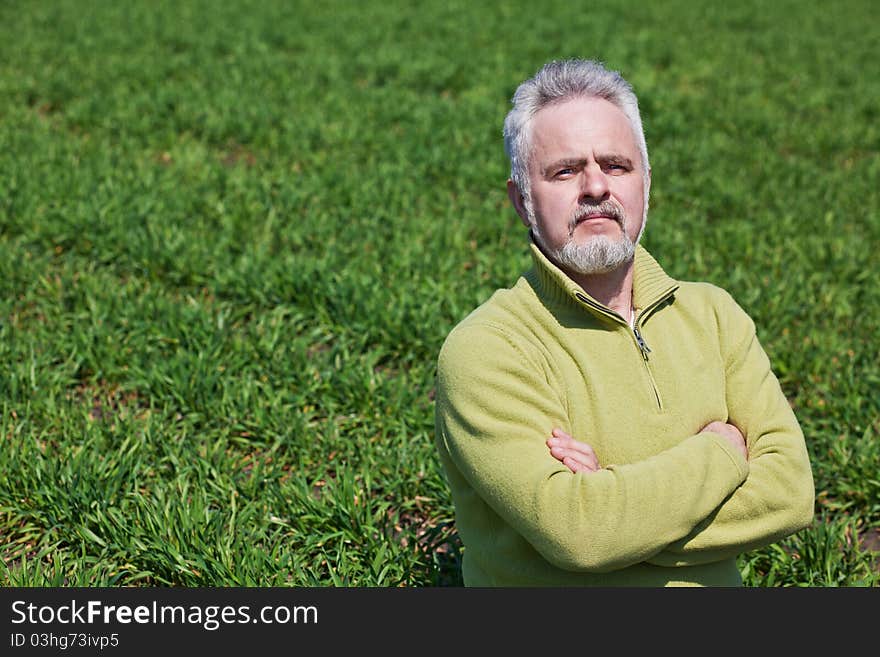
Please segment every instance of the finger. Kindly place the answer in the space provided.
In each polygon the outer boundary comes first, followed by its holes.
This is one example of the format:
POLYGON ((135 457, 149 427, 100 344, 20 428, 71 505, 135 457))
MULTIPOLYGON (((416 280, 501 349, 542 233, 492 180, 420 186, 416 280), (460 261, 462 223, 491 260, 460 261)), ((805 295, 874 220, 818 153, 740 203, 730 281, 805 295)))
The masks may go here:
POLYGON ((561 460, 566 457, 570 457, 587 464, 592 465, 598 465, 598 460, 594 453, 577 450, 559 446, 555 446, 550 449, 552 455, 558 459, 561 460))
POLYGON ((566 457, 562 462, 567 467, 574 473, 584 472, 587 473, 596 471, 596 468, 590 466, 586 464, 580 462, 570 457, 566 457))
POLYGON ((598 469, 598 461, 594 456, 577 450, 573 450, 558 446, 552 447, 550 451, 552 456, 558 460, 565 462, 566 459, 572 460, 592 470, 598 469))
POLYGON ((561 447, 578 451, 583 453, 593 459, 597 459, 595 452, 591 446, 585 442, 579 441, 569 436, 560 430, 554 430, 554 435, 546 441, 549 447, 561 447), (560 435, 556 435, 556 431, 559 431, 560 435))
POLYGON ((573 447, 575 445, 585 445, 587 444, 577 440, 563 430, 555 427, 551 433, 551 438, 549 439, 552 443, 569 447, 573 447))

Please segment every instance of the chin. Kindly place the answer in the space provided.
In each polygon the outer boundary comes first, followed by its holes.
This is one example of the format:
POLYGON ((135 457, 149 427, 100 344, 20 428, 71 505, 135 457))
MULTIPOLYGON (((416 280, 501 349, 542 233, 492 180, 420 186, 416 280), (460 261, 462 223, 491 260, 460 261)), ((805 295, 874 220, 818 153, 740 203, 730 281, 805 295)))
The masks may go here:
POLYGON ((599 235, 585 241, 576 242, 570 238, 562 247, 554 252, 554 259, 565 269, 582 274, 604 274, 615 270, 632 261, 635 251, 635 243, 624 234, 616 239, 603 235, 599 235))

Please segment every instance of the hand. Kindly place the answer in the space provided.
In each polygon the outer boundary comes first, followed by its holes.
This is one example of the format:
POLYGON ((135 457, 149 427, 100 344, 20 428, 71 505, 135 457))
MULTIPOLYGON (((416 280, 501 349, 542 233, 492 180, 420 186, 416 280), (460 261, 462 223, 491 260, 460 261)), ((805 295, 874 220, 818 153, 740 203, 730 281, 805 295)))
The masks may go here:
POLYGON ((748 461, 748 452, 745 440, 741 432, 735 425, 719 421, 713 421, 701 429, 700 433, 707 432, 712 432, 722 436, 734 447, 740 451, 748 461))
POLYGON ((582 472, 589 473, 594 472, 600 469, 599 461, 593 449, 590 445, 576 440, 559 428, 554 428, 551 437, 546 441, 552 456, 563 463, 574 473, 582 472))

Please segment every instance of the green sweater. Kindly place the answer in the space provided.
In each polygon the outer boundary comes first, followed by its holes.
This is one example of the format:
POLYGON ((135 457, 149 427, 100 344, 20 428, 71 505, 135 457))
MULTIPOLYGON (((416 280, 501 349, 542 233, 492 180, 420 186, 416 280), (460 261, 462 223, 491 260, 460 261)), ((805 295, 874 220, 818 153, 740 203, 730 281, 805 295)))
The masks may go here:
POLYGON ((810 524, 815 491, 803 434, 757 339, 753 322, 726 292, 710 284, 673 281, 641 246, 636 253, 633 285, 636 325, 645 348, 627 322, 588 295, 532 245, 534 268, 509 289, 499 290, 450 332, 439 354, 436 403, 436 444, 453 494, 457 527, 464 545, 463 576, 466 586, 598 586, 742 585, 735 555, 774 542, 810 524), (597 472, 575 474, 551 455, 545 441, 557 426, 593 447, 603 468, 597 472), (719 434, 697 432, 713 419, 734 423, 747 439, 748 461, 719 434))

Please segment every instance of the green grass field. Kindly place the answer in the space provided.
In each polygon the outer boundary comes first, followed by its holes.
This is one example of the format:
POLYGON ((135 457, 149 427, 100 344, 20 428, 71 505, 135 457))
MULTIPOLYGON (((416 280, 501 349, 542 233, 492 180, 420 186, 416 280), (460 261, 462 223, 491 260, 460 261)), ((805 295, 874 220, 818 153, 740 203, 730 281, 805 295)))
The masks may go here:
POLYGON ((875 2, 520 2, 214 2, 207 0, 99 2, 9 0, 0 4, 0 549, 0 585, 327 586, 458 586, 460 554, 452 504, 432 442, 434 360, 447 331, 498 287, 509 286, 529 264, 524 230, 507 202, 501 124, 516 85, 551 58, 596 57, 625 74, 639 93, 653 169, 651 212, 644 243, 675 278, 710 281, 729 290, 751 316, 806 435, 817 485, 814 526, 739 560, 747 586, 877 586, 880 576, 880 459, 880 289, 876 282, 880 236, 880 9, 875 2))

